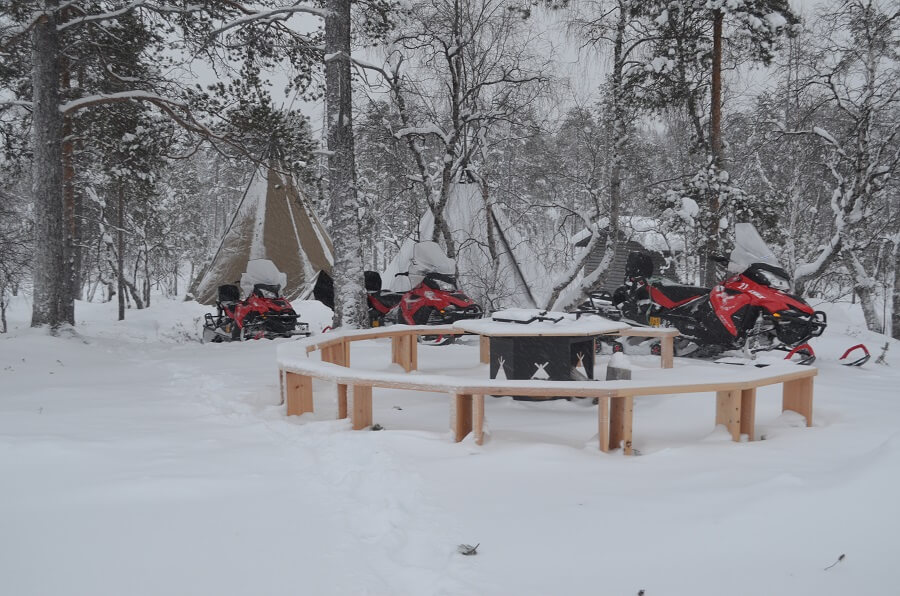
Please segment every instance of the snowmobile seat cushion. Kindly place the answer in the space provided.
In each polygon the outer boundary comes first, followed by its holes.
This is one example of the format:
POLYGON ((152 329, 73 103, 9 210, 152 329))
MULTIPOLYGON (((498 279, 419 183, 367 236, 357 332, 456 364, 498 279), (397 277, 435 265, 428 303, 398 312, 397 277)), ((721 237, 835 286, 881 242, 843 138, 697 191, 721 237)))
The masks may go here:
POLYGON ((709 294, 710 288, 705 288, 678 284, 664 283, 654 283, 653 286, 668 298, 674 302, 678 303, 688 299, 709 294))
POLYGON ((240 301, 240 290, 238 286, 233 284, 227 284, 218 286, 218 302, 223 303, 235 303, 240 301))
POLYGON ((628 253, 625 272, 627 277, 642 277, 646 278, 652 276, 654 268, 652 260, 648 254, 633 251, 628 253))
POLYGON ((375 271, 368 271, 364 271, 364 281, 366 292, 379 292, 382 288, 382 280, 380 274, 375 271))

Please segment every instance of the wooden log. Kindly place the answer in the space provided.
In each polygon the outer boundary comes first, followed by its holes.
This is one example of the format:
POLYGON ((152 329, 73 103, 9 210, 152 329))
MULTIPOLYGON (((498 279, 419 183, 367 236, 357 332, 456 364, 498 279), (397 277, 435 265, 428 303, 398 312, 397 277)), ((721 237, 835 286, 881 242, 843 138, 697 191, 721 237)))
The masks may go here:
POLYGON ((300 415, 309 412, 313 412, 313 400, 312 377, 295 373, 287 372, 285 376, 287 415, 300 415))
POLYGON ((734 441, 740 441, 741 429, 741 391, 735 390, 717 391, 716 424, 724 424, 731 434, 734 441))
POLYGON ((348 392, 346 384, 338 383, 337 386, 337 396, 338 408, 337 419, 344 419, 348 417, 348 392))
POLYGON ((755 416, 756 394, 756 388, 749 388, 741 391, 740 420, 740 433, 748 435, 748 440, 753 441, 755 434, 755 416))
POLYGON ((461 441, 473 430, 473 396, 470 394, 454 394, 454 402, 455 412, 453 430, 456 443, 461 441))
POLYGON ((484 423, 484 395, 474 395, 472 407, 473 429, 476 445, 483 445, 484 435, 483 429, 484 423))
POLYGON ((807 427, 812 427, 813 401, 813 376, 789 381, 787 381, 783 384, 783 411, 791 410, 800 414, 806 418, 806 423, 807 427))
POLYGON ((373 417, 372 414, 372 386, 368 385, 352 385, 352 406, 351 421, 353 430, 360 430, 372 426, 373 417))

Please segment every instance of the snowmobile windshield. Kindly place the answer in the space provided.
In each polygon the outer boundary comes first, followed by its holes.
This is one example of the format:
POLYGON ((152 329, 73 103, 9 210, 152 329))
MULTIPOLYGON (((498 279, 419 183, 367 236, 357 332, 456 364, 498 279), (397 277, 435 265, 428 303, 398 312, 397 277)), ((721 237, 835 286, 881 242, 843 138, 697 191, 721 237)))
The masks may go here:
POLYGON ((413 257, 410 263, 409 272, 410 283, 413 288, 421 283, 425 276, 430 273, 434 273, 451 276, 455 275, 456 266, 454 261, 446 256, 443 250, 436 242, 422 242, 415 245, 413 252, 413 257))
POLYGON ((731 254, 727 271, 734 273, 741 273, 747 269, 755 263, 763 263, 775 267, 782 268, 774 254, 761 237, 753 225, 749 223, 737 223, 735 227, 735 246, 731 254))
POLYGON ((279 271, 272 261, 265 259, 256 259, 248 261, 246 272, 242 274, 240 285, 245 296, 250 294, 258 283, 268 286, 277 286, 279 291, 285 287, 287 279, 285 274, 279 271))

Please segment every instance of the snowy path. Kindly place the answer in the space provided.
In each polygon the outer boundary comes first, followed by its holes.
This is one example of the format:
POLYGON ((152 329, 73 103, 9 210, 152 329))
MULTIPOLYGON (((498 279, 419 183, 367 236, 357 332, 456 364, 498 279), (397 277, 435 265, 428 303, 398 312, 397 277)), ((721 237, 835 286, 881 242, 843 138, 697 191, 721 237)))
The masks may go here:
MULTIPOLYGON (((334 420, 328 404, 314 415, 288 419, 276 404, 275 342, 207 346, 172 342, 157 326, 138 316, 121 326, 103 322, 110 314, 99 310, 79 331, 88 339, 54 338, 22 328, 0 339, 0 570, 4 595, 281 594, 476 595, 613 594, 809 594, 892 593, 900 581, 895 559, 900 549, 900 482, 895 471, 900 467, 900 344, 892 346, 893 366, 849 370, 827 360, 853 339, 838 333, 816 345, 822 357, 816 388, 815 427, 807 430, 797 415, 782 415, 777 394, 763 391, 758 401, 758 429, 767 440, 735 444, 723 429, 712 429, 713 397, 638 399, 635 416, 635 444, 643 455, 632 458, 597 451, 594 409, 575 402, 524 403, 503 399, 486 403, 491 438, 484 447, 449 441, 447 399, 429 394, 375 392, 375 420, 389 429, 384 432, 350 432, 347 422, 334 420), (459 556, 456 545, 482 543, 477 557, 459 556), (847 559, 825 572, 842 552, 847 559)), ((474 347, 423 348, 423 366, 464 366, 477 353, 474 347)), ((382 366, 383 345, 354 354, 354 362, 382 366)))

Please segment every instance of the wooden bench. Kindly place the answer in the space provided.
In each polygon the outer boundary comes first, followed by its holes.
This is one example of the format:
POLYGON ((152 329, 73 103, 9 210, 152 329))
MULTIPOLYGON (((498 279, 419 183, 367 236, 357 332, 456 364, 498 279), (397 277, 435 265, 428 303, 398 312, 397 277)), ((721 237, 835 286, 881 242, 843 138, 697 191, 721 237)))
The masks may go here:
POLYGON ((473 432, 477 444, 483 443, 484 395, 522 395, 538 398, 566 396, 598 399, 598 432, 600 449, 606 451, 621 447, 627 455, 632 453, 633 404, 636 397, 651 395, 716 393, 716 424, 724 424, 736 442, 744 435, 754 440, 756 388, 783 383, 782 409, 798 412, 806 418, 807 426, 812 426, 813 377, 817 374, 817 369, 786 364, 767 368, 693 367, 657 371, 656 378, 616 381, 522 381, 463 378, 435 375, 408 376, 404 373, 353 370, 349 367, 349 341, 379 337, 406 337, 411 339, 395 341, 392 347, 392 361, 404 360, 414 368, 417 363, 414 348, 416 334, 435 334, 436 327, 404 327, 334 333, 327 339, 302 340, 306 353, 318 349, 322 351, 322 362, 307 358, 290 358, 290 353, 300 347, 296 343, 279 346, 279 363, 283 400, 290 416, 314 411, 313 378, 336 382, 338 398, 338 418, 350 417, 354 430, 372 426, 372 387, 444 393, 451 396, 452 428, 456 442, 473 432), (688 382, 683 379, 695 374, 705 375, 710 378, 706 383, 688 382), (348 408, 348 397, 352 397, 352 408, 348 408))

